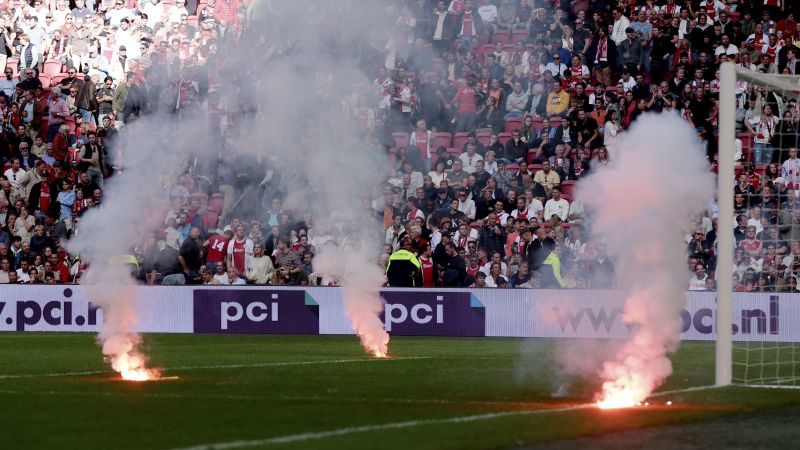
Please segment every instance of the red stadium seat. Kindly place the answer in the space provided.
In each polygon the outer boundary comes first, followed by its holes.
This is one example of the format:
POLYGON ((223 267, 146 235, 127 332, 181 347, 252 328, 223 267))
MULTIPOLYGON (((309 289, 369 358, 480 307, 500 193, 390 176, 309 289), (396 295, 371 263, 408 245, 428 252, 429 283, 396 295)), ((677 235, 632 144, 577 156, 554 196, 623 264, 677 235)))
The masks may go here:
POLYGON ((217 212, 213 211, 208 211, 204 216, 204 222, 209 228, 213 228, 217 226, 219 218, 219 214, 217 212))
POLYGON ((540 164, 529 164, 528 166, 528 170, 532 175, 533 176, 540 170, 542 169, 542 165, 540 164))
POLYGON ((409 133, 401 132, 392 133, 395 143, 395 148, 404 148, 408 146, 410 138, 409 133))
POLYGON ((507 30, 498 30, 493 32, 490 41, 490 43, 494 44, 498 42, 502 42, 504 44, 508 44, 510 41, 510 32, 507 30))
POLYGON ((522 127, 523 123, 523 117, 514 117, 506 120, 505 123, 505 131, 510 132, 518 130, 522 127))
POLYGON ((50 78, 47 74, 43 73, 41 74, 40 74, 38 78, 42 84, 43 89, 49 89, 51 82, 50 78))
POLYGON ((494 45, 487 44, 485 45, 480 45, 475 52, 476 57, 481 64, 487 64, 485 59, 486 55, 494 51, 494 45))
POLYGON ((489 43, 489 37, 490 37, 488 32, 484 32, 479 34, 477 41, 477 46, 479 46, 484 45, 489 43))
POLYGON ((6 67, 11 68, 15 74, 19 73, 18 72, 18 62, 19 62, 17 58, 8 58, 6 62, 6 67))
POLYGON ((504 146, 506 142, 511 139, 511 133, 509 132, 500 132, 502 133, 498 133, 498 142, 504 146))
POLYGON ((462 153, 461 148, 449 147, 451 148, 447 148, 447 153, 452 156, 457 157, 462 153))
POLYGON ((46 60, 43 65, 43 73, 51 77, 58 74, 62 73, 62 62, 59 60, 46 60))
POLYGON ((564 196, 569 196, 570 198, 574 198, 574 187, 576 183, 576 181, 572 180, 565 180, 567 181, 562 181, 560 185, 561 191, 564 196))
POLYGON ((192 16, 188 16, 188 24, 196 29, 197 29, 199 22, 199 17, 196 15, 190 15, 192 16))
POLYGON ((224 205, 224 195, 221 193, 213 193, 209 201, 208 210, 220 213, 223 211, 224 205))
POLYGON ((431 146, 435 149, 441 146, 447 147, 451 147, 451 143, 452 137, 451 133, 447 132, 438 132, 436 133, 432 133, 431 140, 431 146))
POLYGON ((522 29, 517 29, 519 30, 514 30, 511 35, 511 38, 510 43, 515 44, 520 41, 524 41, 529 38, 529 34, 528 30, 522 29))
POLYGON ((462 149, 467 141, 468 137, 469 134, 465 132, 458 132, 458 134, 457 132, 453 138, 452 145, 452 146, 459 149, 462 149))
POLYGON ((514 163, 510 163, 506 165, 506 170, 509 172, 513 173, 519 170, 519 164, 514 163))
POLYGON ((485 146, 488 146, 490 143, 490 139, 491 133, 489 132, 483 131, 481 132, 476 132, 476 140, 485 146))
POLYGON ((68 77, 69 75, 65 73, 55 75, 51 76, 51 86, 56 86, 60 85, 62 80, 68 77))

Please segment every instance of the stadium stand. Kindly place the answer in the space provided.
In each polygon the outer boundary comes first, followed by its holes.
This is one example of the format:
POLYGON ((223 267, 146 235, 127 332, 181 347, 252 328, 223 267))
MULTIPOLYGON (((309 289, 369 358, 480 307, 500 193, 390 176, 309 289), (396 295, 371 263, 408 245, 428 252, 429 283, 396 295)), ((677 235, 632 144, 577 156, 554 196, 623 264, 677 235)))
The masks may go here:
MULTIPOLYGON (((387 39, 400 50, 392 62, 381 56, 359 62, 367 77, 375 82, 362 94, 368 111, 348 111, 356 121, 366 114, 362 132, 381 144, 393 174, 385 179, 385 190, 392 194, 391 208, 381 200, 372 201, 377 226, 382 228, 387 256, 399 248, 401 239, 410 235, 423 264, 424 286, 445 285, 447 270, 464 270, 458 285, 472 286, 477 269, 486 273, 494 286, 538 287, 537 269, 550 245, 563 246, 564 271, 580 287, 608 285, 595 279, 599 242, 590 232, 591 215, 576 196, 581 179, 614 162, 614 141, 645 112, 681 115, 697 129, 713 171, 716 148, 717 66, 728 59, 746 69, 775 74, 799 75, 800 31, 793 2, 704 2, 631 1, 615 2, 490 0, 438 2, 396 0, 397 30, 387 39), (542 209, 559 187, 567 204, 563 214, 543 221, 542 209), (447 252, 449 240, 460 236, 459 224, 473 230, 466 239, 477 244, 447 252), (413 210, 403 196, 406 170, 422 195, 413 198, 413 210), (510 96, 526 101, 523 116, 505 115, 510 96), (443 173, 437 173, 437 148, 445 147, 443 173), (464 151, 471 134, 477 139, 475 155, 464 151), (425 119, 427 130, 416 131, 417 119, 425 119), (419 231, 409 219, 422 215, 419 231), (518 276, 521 264, 529 265, 524 277, 518 276), (458 201, 457 211, 450 210, 450 200, 458 201), (491 270, 499 261, 503 273, 491 270), (476 111, 459 109, 473 103, 476 111), (518 131, 521 145, 511 138, 518 131), (401 220, 386 222, 387 214, 401 220), (463 269, 453 258, 463 258, 463 269)), ((53 1, 33 5, 4 2, 0 12, 12 33, 6 36, 5 78, 1 80, 3 193, 0 197, 0 262, 8 260, 8 268, 0 271, 0 284, 12 269, 27 283, 78 283, 87 264, 63 249, 78 217, 104 201, 103 185, 123 168, 115 165, 127 124, 153 112, 145 100, 165 88, 179 98, 168 112, 179 116, 187 107, 186 94, 197 94, 199 108, 210 114, 217 70, 197 63, 224 40, 236 43, 248 26, 247 3, 231 0, 202 1, 190 10, 172 0, 127 2, 88 2, 84 11, 53 1), (157 68, 181 68, 172 84, 159 84, 157 68), (89 147, 99 149, 92 164, 76 163, 89 147), (73 187, 64 192, 63 179, 73 180, 73 187)), ((737 290, 794 290, 800 266, 800 228, 792 220, 798 183, 791 181, 800 170, 791 155, 798 142, 798 100, 745 86, 739 92, 736 126, 741 148, 735 192, 742 195, 736 206, 744 221, 737 225, 737 243, 745 242, 739 254, 737 290), (747 226, 756 226, 756 235, 749 238, 747 226), (771 117, 764 113, 766 105, 776 110, 771 117), (778 149, 765 160, 766 147, 778 149)), ((159 236, 179 236, 170 243, 180 250, 190 226, 199 226, 206 249, 203 263, 185 282, 200 283, 203 271, 218 265, 240 223, 247 225, 239 238, 261 243, 275 268, 289 263, 304 269, 287 284, 312 283, 315 236, 297 225, 305 212, 283 209, 280 189, 273 193, 275 203, 251 198, 235 204, 243 188, 230 189, 220 179, 187 172, 173 182, 190 195, 169 197, 171 208, 147 212, 159 236), (269 236, 288 241, 285 247, 269 236)), ((698 218, 687 235, 688 264, 702 263, 712 283, 691 282, 693 288, 713 288, 715 227, 713 203, 706 217, 698 218)), ((272 278, 257 274, 247 258, 241 274, 248 283, 272 282, 272 278)), ((158 283, 163 273, 141 274, 142 282, 158 283)), ((141 252, 142 267, 152 267, 141 252)))

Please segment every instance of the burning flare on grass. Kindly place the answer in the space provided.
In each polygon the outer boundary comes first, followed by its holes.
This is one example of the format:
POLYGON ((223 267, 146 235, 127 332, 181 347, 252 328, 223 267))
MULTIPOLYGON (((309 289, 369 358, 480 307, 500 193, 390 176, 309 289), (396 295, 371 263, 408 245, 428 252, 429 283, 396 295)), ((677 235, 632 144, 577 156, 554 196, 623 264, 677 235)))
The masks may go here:
POLYGON ((141 343, 141 337, 135 333, 121 333, 110 337, 103 341, 103 352, 106 357, 115 371, 119 372, 123 380, 130 381, 148 381, 157 379, 161 376, 158 370, 146 368, 147 357, 137 349, 141 343))
MULTIPOLYGON (((593 364, 582 363, 582 368, 594 367, 592 376, 601 378, 602 388, 596 399, 600 408, 617 408, 634 406, 643 401, 672 373, 671 363, 667 355, 676 350, 680 342, 681 321, 680 312, 685 302, 685 289, 689 275, 686 268, 686 245, 683 240, 687 220, 699 216, 711 202, 713 191, 713 177, 709 172, 703 148, 694 129, 676 115, 659 115, 645 114, 615 143, 616 152, 610 165, 597 171, 578 186, 578 196, 594 214, 592 230, 597 239, 604 239, 609 254, 616 257, 616 286, 625 300, 622 319, 631 334, 610 354, 601 352, 588 355, 593 364)), ((576 369, 572 373, 587 376, 576 369)))
POLYGON ((119 373, 125 381, 145 381, 158 379, 160 375, 159 371, 147 367, 147 356, 141 351, 142 337, 132 329, 138 322, 135 309, 135 304, 139 289, 132 281, 126 267, 120 264, 110 263, 104 266, 92 266, 86 276, 84 288, 87 295, 93 302, 102 308, 103 320, 100 333, 97 338, 102 347, 102 353, 113 369, 119 373))
POLYGON ((333 244, 329 244, 323 248, 319 255, 315 259, 315 266, 318 271, 338 278, 343 283, 343 296, 345 313, 351 321, 351 327, 359 337, 363 348, 370 354, 377 358, 383 358, 388 356, 388 345, 390 338, 384 327, 380 315, 384 309, 385 302, 380 295, 379 288, 383 281, 383 275, 378 267, 370 262, 370 253, 362 247, 357 250, 346 244, 341 247, 333 244))

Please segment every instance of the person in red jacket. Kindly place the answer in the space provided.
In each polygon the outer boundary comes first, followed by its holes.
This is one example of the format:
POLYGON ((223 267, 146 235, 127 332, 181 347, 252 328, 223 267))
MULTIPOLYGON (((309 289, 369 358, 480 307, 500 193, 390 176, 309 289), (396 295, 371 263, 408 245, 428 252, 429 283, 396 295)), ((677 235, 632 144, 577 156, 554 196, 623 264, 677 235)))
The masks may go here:
POLYGON ((477 105, 477 97, 476 82, 474 77, 470 77, 467 82, 459 87, 449 106, 456 108, 456 132, 473 132, 475 128, 477 105))
POLYGON ((68 135, 69 129, 68 125, 64 124, 65 125, 61 125, 53 139, 53 154, 54 158, 58 161, 62 161, 66 160, 68 156, 69 140, 68 135))

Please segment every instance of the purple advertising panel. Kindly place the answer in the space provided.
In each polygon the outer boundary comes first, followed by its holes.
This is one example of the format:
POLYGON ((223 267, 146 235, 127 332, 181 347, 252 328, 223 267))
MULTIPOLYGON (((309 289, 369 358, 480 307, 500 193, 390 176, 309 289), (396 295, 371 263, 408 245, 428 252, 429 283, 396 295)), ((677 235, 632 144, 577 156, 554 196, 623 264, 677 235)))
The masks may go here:
POLYGON ((386 302, 383 316, 385 328, 390 335, 403 336, 485 336, 485 308, 470 292, 416 291, 384 291, 380 293, 386 302))
POLYGON ((305 290, 220 289, 199 289, 194 291, 194 331, 198 333, 236 333, 319 334, 319 305, 305 290))

